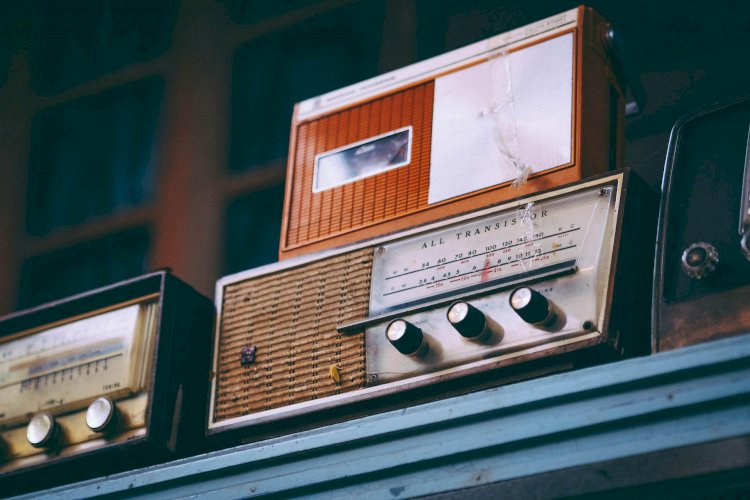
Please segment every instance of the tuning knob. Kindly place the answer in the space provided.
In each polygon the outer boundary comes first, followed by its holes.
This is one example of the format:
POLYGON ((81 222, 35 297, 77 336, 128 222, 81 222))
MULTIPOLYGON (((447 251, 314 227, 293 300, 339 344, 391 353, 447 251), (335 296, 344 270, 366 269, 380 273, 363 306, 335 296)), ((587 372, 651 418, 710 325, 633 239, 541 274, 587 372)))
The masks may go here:
POLYGON ((99 397, 88 406, 85 419, 87 425, 93 432, 105 432, 112 429, 115 424, 117 413, 117 408, 114 402, 109 397, 99 397))
POLYGON ((456 301, 450 305, 447 311, 447 318, 451 325, 457 330, 460 335, 469 340, 480 341, 487 339, 493 332, 493 326, 484 313, 475 307, 468 303, 463 301, 456 301))
POLYGON ((54 417, 50 414, 45 412, 35 415, 28 424, 26 433, 28 442, 33 446, 37 448, 49 447, 53 444, 57 436, 59 429, 58 425, 54 417))
POLYGON ((401 353, 408 356, 421 356, 427 353, 428 347, 421 329, 411 323, 401 319, 397 319, 390 322, 386 329, 386 336, 390 343, 401 353))
POLYGON ((714 272, 719 261, 719 256, 717 251, 711 244, 703 242, 696 242, 687 247, 683 253, 681 259, 683 271, 689 276, 694 279, 702 279, 714 272))
POLYGON ((556 315, 550 302, 544 295, 528 287, 521 287, 516 289, 511 293, 509 301, 512 308, 525 322, 538 326, 545 326, 555 322, 556 315))

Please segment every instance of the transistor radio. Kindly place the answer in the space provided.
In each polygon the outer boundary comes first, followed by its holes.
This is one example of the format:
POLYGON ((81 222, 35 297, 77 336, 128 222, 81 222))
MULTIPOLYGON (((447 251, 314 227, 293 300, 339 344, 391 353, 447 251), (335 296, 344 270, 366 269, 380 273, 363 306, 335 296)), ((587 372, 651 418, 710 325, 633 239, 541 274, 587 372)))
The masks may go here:
POLYGON ((672 130, 662 186, 663 195, 660 215, 658 245, 655 272, 653 316, 654 350, 666 350, 726 336, 750 331, 750 189, 750 95, 729 100, 691 112, 679 120, 672 130))
POLYGON ((210 363, 209 350, 214 311, 212 302, 167 272, 158 272, 0 318, 0 492, 6 494, 101 475, 163 459, 198 446, 203 432, 207 385, 205 373, 210 363))
POLYGON ((208 435, 228 434, 253 426, 254 433, 290 431, 289 418, 308 425, 316 419, 307 414, 320 411, 335 419, 377 407, 379 401, 394 405, 412 404, 429 391, 434 397, 547 372, 649 350, 650 283, 656 203, 640 179, 627 170, 622 170, 350 247, 284 261, 223 278, 217 283, 216 302, 219 313, 214 343, 212 379, 208 425, 208 435))
POLYGON ((610 57, 609 25, 589 8, 579 8, 295 105, 293 118, 280 246, 281 259, 361 241, 582 179, 618 167, 622 142, 623 94, 610 57))

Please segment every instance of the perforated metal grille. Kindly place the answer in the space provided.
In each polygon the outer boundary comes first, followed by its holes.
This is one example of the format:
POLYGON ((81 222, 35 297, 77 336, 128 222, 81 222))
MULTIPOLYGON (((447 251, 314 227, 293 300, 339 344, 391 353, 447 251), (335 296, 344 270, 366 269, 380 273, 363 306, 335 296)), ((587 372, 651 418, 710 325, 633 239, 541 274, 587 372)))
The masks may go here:
POLYGON ((368 310, 372 249, 365 249, 314 262, 303 267, 270 274, 229 285, 225 288, 221 321, 214 413, 214 422, 354 390, 364 386, 366 370, 365 359, 364 332, 344 335, 336 332, 336 325, 366 317, 368 310), (256 347, 255 361, 242 366, 242 349, 256 347), (341 379, 338 385, 330 376, 330 365, 336 365, 340 370, 341 379))
POLYGON ((285 245, 290 246, 307 243, 411 213, 427 206, 428 195, 434 83, 428 82, 391 95, 302 124, 297 129, 293 183, 285 245), (317 193, 312 192, 315 155, 411 125, 413 129, 413 140, 410 164, 399 168, 317 193))

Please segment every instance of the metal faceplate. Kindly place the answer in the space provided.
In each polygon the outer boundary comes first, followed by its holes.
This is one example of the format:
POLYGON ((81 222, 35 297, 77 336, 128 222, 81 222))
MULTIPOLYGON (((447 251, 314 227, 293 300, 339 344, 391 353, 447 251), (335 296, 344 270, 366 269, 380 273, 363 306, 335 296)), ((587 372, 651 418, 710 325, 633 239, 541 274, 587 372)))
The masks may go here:
POLYGON ((371 287, 370 318, 366 325, 367 379, 371 385, 394 381, 474 362, 492 359, 502 360, 585 340, 603 338, 620 192, 620 184, 616 180, 605 183, 582 184, 564 194, 554 193, 518 203, 514 208, 500 210, 387 243, 376 248, 371 287), (481 342, 464 339, 445 318, 449 305, 458 298, 468 301, 499 326, 496 333, 481 342), (557 312, 557 322, 543 327, 527 324, 510 307, 509 294, 520 285, 530 287, 546 297, 557 312), (402 318, 420 328, 429 347, 429 353, 420 357, 402 355, 391 345, 385 335, 386 326, 395 318, 402 318))
POLYGON ((94 400, 105 395, 118 405, 123 416, 119 435, 111 439, 126 439, 144 431, 146 407, 156 329, 158 294, 153 294, 122 304, 8 336, 0 342, 0 439, 8 448, 5 461, 0 461, 0 473, 48 459, 43 450, 32 447, 37 431, 27 434, 27 426, 34 415, 45 415, 61 429, 59 439, 50 445, 59 448, 59 455, 72 455, 80 448, 104 445, 101 435, 86 425, 87 406, 94 400))

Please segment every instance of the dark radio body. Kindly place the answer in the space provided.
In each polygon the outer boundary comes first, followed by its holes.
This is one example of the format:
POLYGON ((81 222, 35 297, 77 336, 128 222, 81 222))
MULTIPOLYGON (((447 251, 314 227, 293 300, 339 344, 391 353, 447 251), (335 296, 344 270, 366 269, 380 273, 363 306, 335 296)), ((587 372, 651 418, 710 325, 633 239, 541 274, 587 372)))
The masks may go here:
POLYGON ((165 460, 201 449, 207 388, 205 373, 208 368, 210 335, 214 316, 213 303, 167 272, 157 272, 0 318, 0 493, 6 495, 107 474, 165 460))
POLYGON ((672 130, 664 174, 654 286, 653 320, 654 350, 661 351, 750 331, 750 126, 750 96, 735 98, 693 111, 680 119, 672 130))
POLYGON ((209 437, 225 444, 270 435, 452 394, 649 351, 650 281, 656 207, 655 196, 632 171, 622 170, 343 249, 289 260, 226 277, 217 282, 216 303, 219 315, 215 334, 208 426, 209 437))

